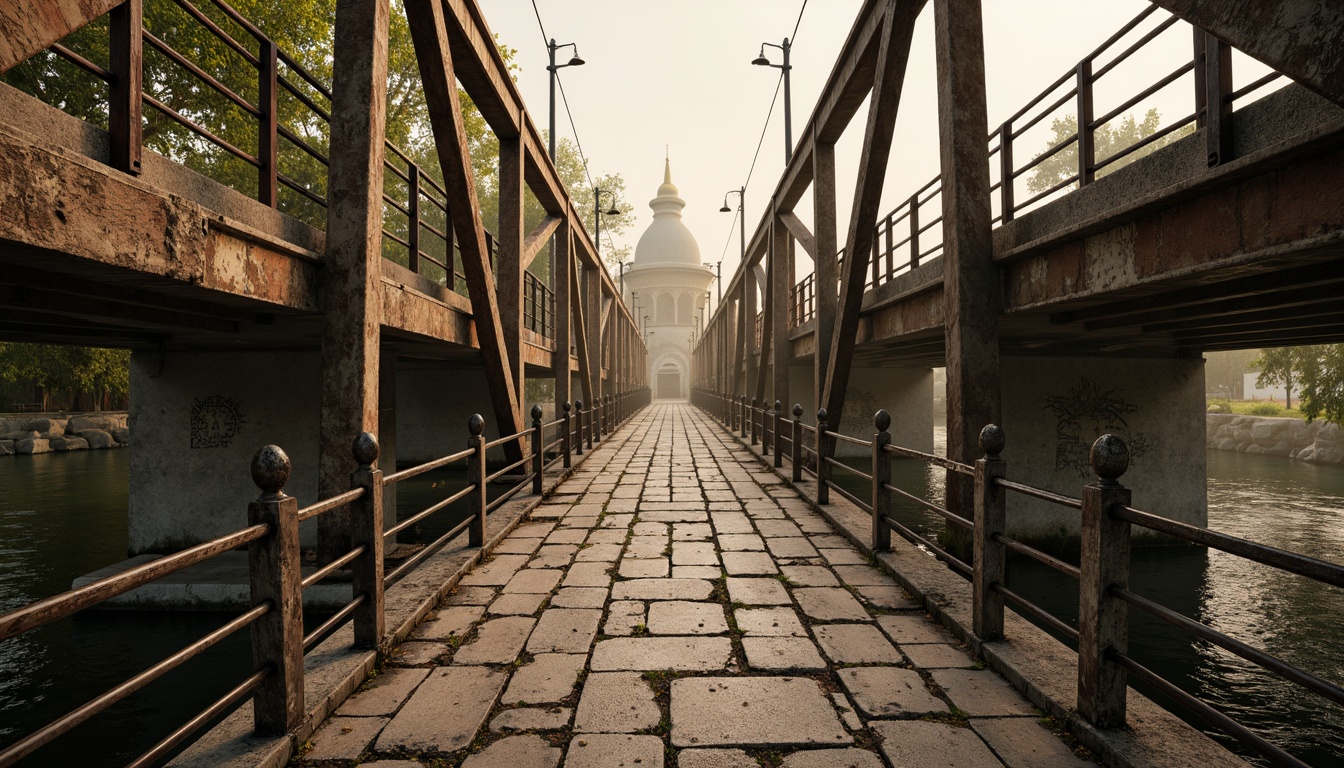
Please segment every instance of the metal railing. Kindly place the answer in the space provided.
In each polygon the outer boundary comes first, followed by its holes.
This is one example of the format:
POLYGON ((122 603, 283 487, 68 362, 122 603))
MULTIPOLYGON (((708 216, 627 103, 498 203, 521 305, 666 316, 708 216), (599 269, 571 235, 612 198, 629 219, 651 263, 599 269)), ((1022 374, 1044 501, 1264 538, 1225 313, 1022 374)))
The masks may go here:
MULTIPOLYGON (((250 631, 254 659, 265 660, 233 688, 129 764, 138 768, 156 765, 207 724, 250 695, 253 699, 255 731, 269 736, 292 732, 305 716, 303 655, 348 622, 353 622, 355 648, 377 648, 386 638, 384 592, 465 531, 469 547, 481 548, 487 539, 487 516, 525 488, 541 496, 543 472, 560 460, 567 469, 572 464, 568 407, 561 419, 543 425, 540 406, 533 406, 531 428, 490 441, 483 436, 485 421, 478 413, 469 418, 467 449, 386 475, 376 467, 380 448, 374 434, 362 432, 352 444, 356 467, 349 490, 303 508, 283 491, 292 471, 289 458, 279 446, 266 445, 252 458, 251 475, 262 494, 248 505, 247 527, 150 562, 0 615, 0 642, 42 627, 240 547, 248 547, 251 607, 214 631, 0 751, 0 768, 12 765, 233 634, 246 629, 250 631), (466 464, 467 485, 384 530, 383 489, 433 470, 466 464), (302 575, 298 525, 344 507, 350 510, 351 549, 307 575, 302 575), (467 517, 385 573, 384 546, 389 539, 464 500, 469 504, 467 517), (303 633, 302 592, 339 571, 349 572, 353 598, 308 634, 303 633), (486 450, 516 442, 530 445, 520 460, 487 474, 486 450), (524 474, 490 501, 488 485, 526 467, 524 474), (559 438, 545 442, 547 429, 559 438)), ((612 430, 649 402, 647 389, 606 397, 603 417, 594 417, 612 430)))
MULTIPOLYGON (((1174 14, 1157 15, 1160 7, 1151 4, 995 129, 987 137, 992 174, 999 178, 989 189, 998 212, 991 221, 1001 224, 1070 190, 1086 186, 1191 127, 1229 118, 1233 104, 1283 77, 1274 71, 1234 91, 1223 86, 1231 81, 1230 49, 1193 26, 1193 57, 1161 75, 1102 115, 1095 114, 1094 103, 1098 82, 1181 22, 1174 14), (1192 111, 1098 158, 1097 132, 1162 90, 1193 73, 1192 111), (1024 162, 1015 160, 1020 138, 1060 111, 1071 107, 1076 128, 1024 162), (1021 199, 1017 193, 1023 178, 1067 151, 1075 155, 1072 171, 1021 199)), ((941 176, 937 176, 917 189, 876 223, 864 290, 876 288, 943 254, 941 176)), ((789 326, 796 327, 815 317, 815 274, 808 274, 791 288, 789 326)), ((1230 160, 1230 147, 1210 145, 1209 166, 1230 160)), ((837 253, 843 262, 844 249, 837 253)))
MULTIPOLYGON (((984 456, 971 465, 892 444, 889 413, 880 409, 875 415, 872 441, 832 432, 821 409, 816 427, 801 423, 802 405, 794 405, 791 429, 792 481, 801 482, 803 472, 817 478, 816 503, 827 504, 832 490, 870 516, 872 550, 889 551, 892 531, 934 556, 972 584, 972 631, 984 641, 1004 638, 1004 605, 1075 643, 1078 654, 1077 710, 1090 724, 1102 728, 1122 728, 1126 722, 1127 675, 1132 675, 1211 727, 1222 731, 1274 766, 1305 768, 1306 764, 1219 710, 1136 661, 1127 651, 1130 628, 1127 606, 1133 607, 1343 707, 1343 687, 1129 590, 1131 527, 1138 526, 1188 543, 1210 547, 1286 572, 1344 589, 1344 566, 1165 518, 1131 506, 1131 492, 1119 482, 1129 465, 1129 449, 1119 437, 1104 434, 1091 448, 1090 462, 1096 477, 1076 498, 1008 479, 1006 464, 1000 455, 1006 444, 1004 431, 990 424, 980 432, 979 445, 984 456), (1080 512, 1081 564, 1074 565, 1007 535, 1006 496, 1010 492, 1080 512), (1007 586, 1007 553, 1011 551, 1077 580, 1080 610, 1077 629, 1007 586), (971 514, 946 509, 892 483, 892 456, 914 459, 968 478, 973 491, 971 514), (968 562, 891 516, 894 497, 931 511, 970 535, 972 562, 968 562), (834 459, 834 446, 840 442, 866 449, 871 457, 870 474, 834 459), (829 478, 832 469, 840 469, 868 484, 871 496, 866 501, 829 478), (804 432, 814 434, 811 447, 801 444, 804 432)), ((720 403, 736 399, 713 391, 695 391, 694 403, 722 420, 720 403)), ((776 447, 776 466, 780 466, 783 451, 776 447)))
POLYGON ((524 272, 523 307, 524 327, 546 339, 555 339, 554 316, 554 295, 552 289, 538 277, 529 272, 524 272))

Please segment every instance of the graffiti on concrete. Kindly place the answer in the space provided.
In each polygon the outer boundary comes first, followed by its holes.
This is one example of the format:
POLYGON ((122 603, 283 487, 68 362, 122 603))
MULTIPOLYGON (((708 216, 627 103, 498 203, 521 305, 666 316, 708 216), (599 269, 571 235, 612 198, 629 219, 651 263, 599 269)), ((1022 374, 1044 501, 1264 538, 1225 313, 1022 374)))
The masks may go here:
POLYGON ((229 447, 232 441, 240 432, 245 422, 241 412, 241 405, 237 399, 216 395, 203 398, 199 398, 194 401, 191 416, 191 448, 202 449, 229 447))
POLYGON ((1125 400, 1113 389, 1103 391, 1097 383, 1085 377, 1064 394, 1047 396, 1045 409, 1056 417, 1056 471, 1072 470, 1082 478, 1092 477, 1089 461, 1089 454, 1092 443, 1103 434, 1113 434, 1124 439, 1130 449, 1131 463, 1136 463, 1150 448, 1146 434, 1131 429, 1127 417, 1138 411, 1138 406, 1125 400))

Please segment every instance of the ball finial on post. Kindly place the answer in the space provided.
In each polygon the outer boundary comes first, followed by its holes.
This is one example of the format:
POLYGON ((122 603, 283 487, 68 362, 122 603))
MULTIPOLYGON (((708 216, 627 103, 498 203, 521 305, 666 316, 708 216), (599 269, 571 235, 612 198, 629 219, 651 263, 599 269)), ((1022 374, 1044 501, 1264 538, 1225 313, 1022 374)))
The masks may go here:
POLYGON ((817 417, 818 423, 826 422, 828 418, 828 414, 826 408, 822 408, 817 411, 817 417))
POLYGON ((1003 450, 1006 445, 1006 436, 1002 428, 994 424, 987 424, 980 432, 978 441, 981 449, 987 457, 997 457, 1003 450))
POLYGON ((1131 459, 1129 448, 1121 438, 1112 434, 1104 434, 1095 441, 1089 453, 1089 460, 1091 467, 1103 484, 1117 484, 1120 477, 1127 471, 1131 459))
POLYGON ((380 450, 378 440, 373 433, 365 431, 356 436, 353 442, 352 451, 355 460, 360 467, 370 467, 377 461, 380 450))
POLYGON ((565 401, 562 405, 562 409, 565 413, 569 413, 571 411, 572 405, 570 401, 565 401))
POLYGON ((888 412, 883 409, 879 409, 874 416, 874 425, 878 431, 885 432, 891 427, 891 418, 888 412))
POLYGON ((792 409, 792 413, 795 418, 801 418, 803 411, 803 407, 799 404, 796 403, 792 409))
POLYGON ((483 417, 479 414, 472 414, 468 423, 469 431, 472 437, 480 437, 483 433, 485 425, 483 417))
POLYGON ((291 474, 291 463, 289 457, 278 445, 266 445, 257 451, 252 460, 250 468, 253 481, 264 494, 273 496, 281 494, 291 474))
POLYGON ((541 420, 543 413, 541 406, 538 404, 534 404, 530 412, 531 418, 534 420, 541 420))
POLYGON ((774 400, 774 413, 778 415, 783 413, 782 408, 782 402, 779 400, 774 400))

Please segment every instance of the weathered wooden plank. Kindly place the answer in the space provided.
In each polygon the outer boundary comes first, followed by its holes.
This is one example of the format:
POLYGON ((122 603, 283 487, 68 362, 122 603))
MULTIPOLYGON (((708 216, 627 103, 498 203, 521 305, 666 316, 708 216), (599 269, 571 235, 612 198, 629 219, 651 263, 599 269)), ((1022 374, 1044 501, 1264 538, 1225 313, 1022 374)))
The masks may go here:
POLYGON ((1344 4, 1311 0, 1264 0, 1216 3, 1197 0, 1153 0, 1156 4, 1278 71, 1288 75, 1334 103, 1344 106, 1344 47, 1338 43, 1344 36, 1344 4))
MULTIPOLYGON (((814 256, 814 351, 813 402, 821 403, 828 377, 837 308, 838 261, 834 258, 818 258, 814 256)), ((835 144, 818 141, 814 144, 813 163, 813 197, 815 236, 814 247, 820 253, 835 254, 837 250, 836 192, 835 179, 835 144)))
POLYGON ((24 2, 12 2, 0 3, 0 74, 10 69, 120 5, 124 0, 28 0, 24 2))
MULTIPOLYGON (((389 0, 353 0, 337 5, 335 48, 343 53, 334 60, 328 196, 327 241, 323 285, 321 407, 319 430, 319 497, 326 498, 348 490, 349 478, 356 468, 350 449, 352 437, 366 431, 379 435, 379 376, 381 347, 382 202, 389 17, 389 0)), ((318 557, 325 562, 349 551, 349 509, 342 508, 319 517, 318 557)))
MULTIPOLYGON (((524 252, 524 213, 523 142, 517 137, 499 137, 499 154, 498 228, 496 234, 496 252, 494 262, 501 326, 510 370, 515 388, 515 397, 522 408, 524 369, 521 354, 521 341, 524 324, 523 311, 523 275, 526 263, 524 252)), ((518 419, 523 422, 524 415, 519 412, 518 419)))
POLYGON ((889 2, 881 33, 877 72, 874 82, 852 212, 848 227, 840 297, 828 368, 828 376, 822 400, 831 424, 840 424, 849 377, 872 242, 892 141, 893 132, 915 23, 922 2, 889 2))
POLYGON ((788 233, 780 226, 775 226, 772 240, 769 291, 772 297, 767 314, 768 324, 772 329, 772 352, 773 382, 771 398, 779 401, 784 408, 791 408, 789 388, 789 366, 792 356, 792 345, 790 341, 789 315, 790 291, 793 283, 794 261, 792 252, 788 245, 788 233))
POLYGON ((498 312, 498 302, 482 225, 470 158, 465 151, 468 146, 441 0, 407 0, 405 8, 411 30, 437 150, 444 173, 451 219, 460 249, 488 385, 492 393, 494 413, 502 435, 520 432, 525 428, 517 402, 517 392, 506 356, 507 348, 498 312))
POLYGON ((593 383, 589 327, 586 316, 588 312, 580 289, 580 281, 576 259, 570 258, 570 272, 571 313, 580 381, 584 402, 586 407, 591 405, 595 392, 593 383))
MULTIPOLYGON (((777 220, 786 227, 789 234, 802 246, 804 251, 814 260, 818 260, 816 238, 803 222, 792 211, 786 211, 778 214, 777 220)), ((834 207, 832 206, 832 216, 834 216, 834 207)), ((778 236, 776 232, 772 237, 778 236)), ((833 177, 831 181, 833 187, 833 177)))
POLYGON ((522 262, 525 268, 531 264, 546 245, 549 239, 556 231, 562 221, 560 216, 548 216, 530 233, 525 238, 523 244, 523 255, 522 262))
POLYGON ((560 219, 555 236, 556 247, 553 251, 550 273, 553 277, 553 287, 555 299, 555 350, 552 363, 555 379, 555 399, 557 416, 563 413, 564 404, 571 402, 571 349, 573 345, 572 316, 573 299, 572 290, 572 233, 570 220, 567 216, 560 219))

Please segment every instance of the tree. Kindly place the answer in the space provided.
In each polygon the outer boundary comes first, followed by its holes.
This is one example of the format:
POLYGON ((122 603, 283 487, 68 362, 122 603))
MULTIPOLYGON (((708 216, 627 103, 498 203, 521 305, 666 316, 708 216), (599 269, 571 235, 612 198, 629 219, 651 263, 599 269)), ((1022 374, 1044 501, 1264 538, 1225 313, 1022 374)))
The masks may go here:
POLYGON ((1259 386, 1282 384, 1291 389, 1296 383, 1300 394, 1300 409, 1309 422, 1321 416, 1328 421, 1336 423, 1344 422, 1344 343, 1295 347, 1285 347, 1265 350, 1255 365, 1262 370, 1257 380, 1259 386))
MULTIPOLYGON (((1077 132, 1077 116, 1070 115, 1052 120, 1051 127, 1053 135, 1048 147, 1034 157, 1039 157, 1060 144, 1067 142, 1067 146, 1032 169, 1027 180, 1027 189, 1033 193, 1040 193, 1079 173, 1078 145, 1074 137, 1077 132)), ((1155 109, 1149 109, 1141 121, 1130 114, 1097 127, 1093 133, 1095 160, 1101 161, 1132 146, 1157 131, 1161 125, 1160 113, 1155 109)), ((1189 125, 1128 154, 1095 172, 1097 177, 1103 177, 1181 138, 1194 132, 1194 125, 1189 125)))
POLYGON ((43 389, 43 410, 48 410, 48 398, 54 393, 63 393, 73 398, 81 394, 94 394, 95 408, 99 408, 105 399, 115 401, 123 400, 129 394, 129 350, 76 347, 72 346, 0 342, 0 383, 15 385, 30 384, 43 389))

